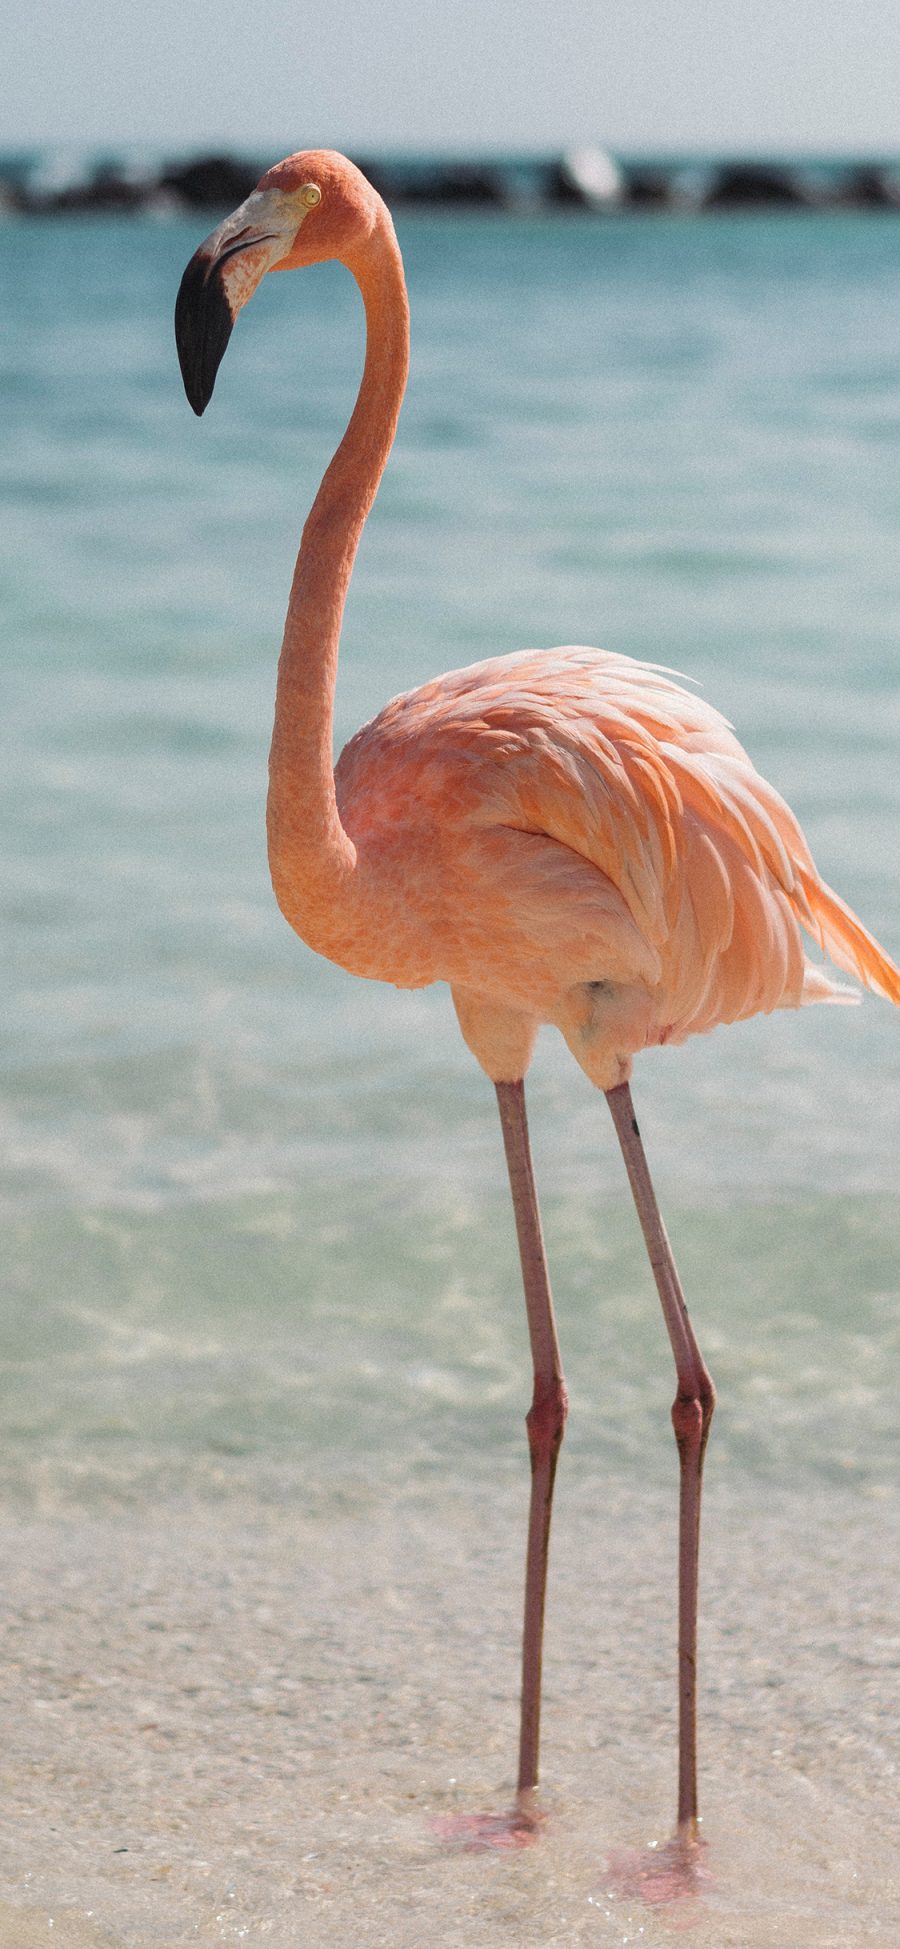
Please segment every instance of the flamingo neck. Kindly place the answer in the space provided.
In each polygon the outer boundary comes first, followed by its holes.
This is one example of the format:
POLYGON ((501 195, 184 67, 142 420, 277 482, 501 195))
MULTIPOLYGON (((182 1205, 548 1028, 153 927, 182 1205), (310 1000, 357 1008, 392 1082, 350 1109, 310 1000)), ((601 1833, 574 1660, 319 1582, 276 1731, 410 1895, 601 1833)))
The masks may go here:
POLYGON ((278 673, 267 814, 270 865, 275 893, 284 915, 302 936, 319 944, 349 891, 356 860, 355 848, 340 824, 333 775, 333 707, 342 617, 359 540, 390 451, 406 383, 409 351, 408 306, 401 257, 390 219, 385 210, 362 253, 347 264, 360 288, 366 312, 366 357, 360 389, 347 430, 326 472, 304 528, 290 596, 278 673))

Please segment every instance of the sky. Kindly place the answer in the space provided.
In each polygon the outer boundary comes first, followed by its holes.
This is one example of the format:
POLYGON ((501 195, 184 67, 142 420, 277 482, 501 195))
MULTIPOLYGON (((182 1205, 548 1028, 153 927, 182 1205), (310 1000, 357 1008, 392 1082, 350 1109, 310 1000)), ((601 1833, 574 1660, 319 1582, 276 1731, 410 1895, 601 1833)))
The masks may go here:
POLYGON ((322 145, 364 150, 440 150, 460 153, 555 149, 595 141, 621 151, 900 153, 900 0, 325 0, 318 9, 312 0, 0 0, 0 151, 32 144, 166 145, 181 152, 213 145, 266 153, 322 145))

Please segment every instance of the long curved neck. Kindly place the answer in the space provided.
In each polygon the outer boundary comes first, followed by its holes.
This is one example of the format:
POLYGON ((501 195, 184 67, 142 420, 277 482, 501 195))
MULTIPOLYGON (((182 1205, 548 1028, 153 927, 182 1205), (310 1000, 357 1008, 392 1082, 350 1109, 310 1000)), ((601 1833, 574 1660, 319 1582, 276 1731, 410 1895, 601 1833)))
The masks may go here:
POLYGON ((359 394, 346 433, 323 479, 303 532, 290 597, 278 673, 267 814, 270 866, 277 899, 288 920, 303 934, 306 916, 314 925, 317 909, 336 909, 354 871, 355 849, 339 822, 333 775, 333 705, 342 617, 358 543, 392 444, 407 377, 409 349, 408 308, 400 251, 386 210, 357 259, 346 261, 360 288, 366 312, 366 358, 359 394))

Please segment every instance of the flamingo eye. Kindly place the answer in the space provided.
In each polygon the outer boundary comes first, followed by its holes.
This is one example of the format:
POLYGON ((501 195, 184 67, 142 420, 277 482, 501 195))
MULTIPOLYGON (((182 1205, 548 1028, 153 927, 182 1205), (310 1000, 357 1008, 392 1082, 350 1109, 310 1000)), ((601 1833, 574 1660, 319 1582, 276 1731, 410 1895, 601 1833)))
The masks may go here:
POLYGON ((315 207, 322 201, 322 192, 318 185, 311 183, 302 186, 299 192, 299 199, 309 210, 315 207))

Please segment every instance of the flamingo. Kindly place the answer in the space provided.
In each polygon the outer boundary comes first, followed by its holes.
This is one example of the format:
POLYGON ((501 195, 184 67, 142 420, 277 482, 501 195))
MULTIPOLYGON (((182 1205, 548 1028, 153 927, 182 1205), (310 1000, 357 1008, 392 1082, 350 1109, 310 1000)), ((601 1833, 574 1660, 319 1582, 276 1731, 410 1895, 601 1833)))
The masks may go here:
POLYGON ((366 308, 366 360, 355 408, 306 520, 293 577, 278 673, 267 814, 270 871, 280 911, 309 947, 357 975, 407 988, 447 982, 464 1039, 496 1090, 515 1218, 534 1374, 527 1428, 532 1476, 526 1559, 517 1810, 526 1821, 538 1779, 542 1644, 552 1495, 568 1404, 529 1145, 523 1084, 539 1025, 553 1023, 612 1113, 674 1356, 677 1387, 672 1413, 679 1458, 678 1627, 679 1752, 676 1841, 697 1843, 696 1646, 701 1478, 716 1393, 690 1321, 650 1176, 629 1090, 634 1054, 761 1012, 859 998, 805 956, 801 929, 863 986, 900 1005, 900 972, 844 902, 821 880, 793 812, 756 770, 721 715, 654 665, 586 646, 525 650, 462 668, 392 700, 332 761, 333 703, 342 615, 359 539, 392 445, 408 371, 408 304, 401 256, 388 208, 358 169, 335 151, 305 150, 279 162, 198 248, 183 276, 176 307, 176 339, 189 404, 203 414, 236 317, 266 274, 338 259, 356 279, 366 308))

